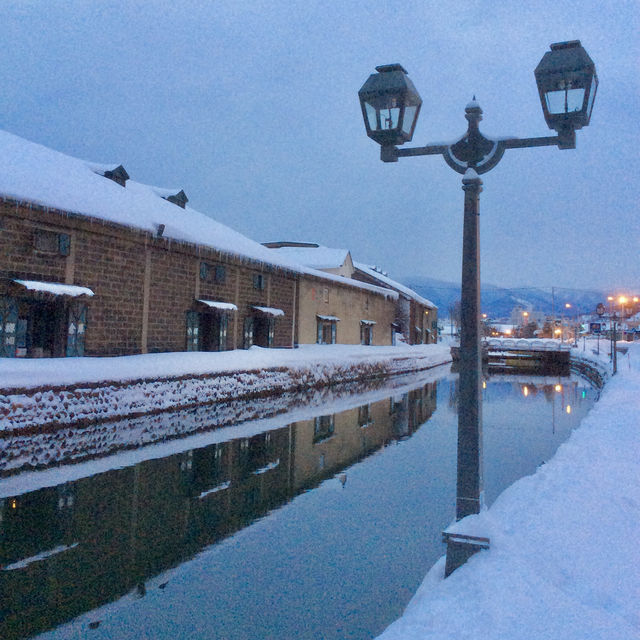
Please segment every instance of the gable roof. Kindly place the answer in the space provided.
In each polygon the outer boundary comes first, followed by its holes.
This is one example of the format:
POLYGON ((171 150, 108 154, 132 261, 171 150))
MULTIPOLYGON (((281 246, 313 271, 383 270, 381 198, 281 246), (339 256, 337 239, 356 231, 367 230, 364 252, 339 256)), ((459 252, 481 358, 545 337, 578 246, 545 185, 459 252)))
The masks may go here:
POLYGON ((437 307, 434 303, 420 295, 408 287, 396 281, 381 273, 373 267, 359 262, 353 262, 354 266, 356 270, 360 271, 368 276, 377 280, 381 285, 389 287, 410 298, 430 308, 437 309, 437 307))
MULTIPOLYGON (((319 245, 309 246, 299 246, 302 243, 298 243, 298 246, 287 246, 273 247, 270 250, 279 255, 284 257, 289 260, 302 264, 315 269, 337 269, 343 266, 350 258, 350 252, 346 249, 339 249, 331 248, 319 245)), ((274 243, 266 243, 267 246, 274 243)))

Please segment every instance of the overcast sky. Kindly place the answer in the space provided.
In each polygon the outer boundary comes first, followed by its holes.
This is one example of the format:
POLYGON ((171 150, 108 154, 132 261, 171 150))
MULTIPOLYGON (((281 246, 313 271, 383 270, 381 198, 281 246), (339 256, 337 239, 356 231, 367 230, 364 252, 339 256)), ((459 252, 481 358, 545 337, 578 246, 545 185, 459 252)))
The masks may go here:
POLYGON ((184 188, 192 206, 258 241, 301 240, 350 249, 355 260, 381 265, 392 277, 425 276, 457 282, 460 278, 463 194, 460 177, 438 156, 402 159, 396 165, 379 162, 379 146, 366 137, 356 93, 376 65, 399 61, 407 69, 424 101, 412 146, 455 139, 465 132, 464 108, 474 94, 485 112, 481 128, 486 135, 527 137, 550 134, 543 119, 532 71, 551 43, 579 38, 595 63, 601 81, 590 126, 578 132, 576 151, 549 147, 508 151, 499 166, 482 177, 481 216, 482 281, 505 286, 521 285, 640 290, 640 228, 638 198, 640 3, 636 0, 450 1, 358 2, 326 0, 91 1, 5 0, 0 9, 2 53, 0 104, 0 128, 68 154, 96 162, 122 162, 134 180, 159 186, 184 188))

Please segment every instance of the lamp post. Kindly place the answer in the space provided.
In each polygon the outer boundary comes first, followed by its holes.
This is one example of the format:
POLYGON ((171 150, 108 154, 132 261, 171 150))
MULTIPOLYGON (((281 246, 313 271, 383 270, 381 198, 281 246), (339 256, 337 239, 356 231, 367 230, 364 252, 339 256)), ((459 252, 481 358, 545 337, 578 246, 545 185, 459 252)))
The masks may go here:
MULTIPOLYGON (((548 126, 558 133, 552 136, 495 140, 486 137, 478 130, 483 112, 475 98, 465 107, 465 117, 468 123, 466 133, 453 144, 432 144, 421 147, 401 149, 397 146, 411 141, 423 101, 401 64, 377 66, 376 72, 368 78, 358 93, 367 135, 381 146, 380 155, 382 162, 396 162, 405 156, 442 155, 448 165, 463 176, 464 205, 461 292, 461 330, 459 368, 458 443, 456 520, 480 512, 482 498, 481 431, 482 427, 481 388, 479 219, 479 195, 483 189, 480 176, 497 165, 507 149, 547 146, 556 146, 560 149, 575 149, 575 131, 589 124, 598 82, 594 64, 578 40, 552 44, 534 71, 544 116, 548 126)), ((447 564, 444 575, 449 574, 475 552, 488 546, 489 539, 444 532, 447 545, 447 564)))

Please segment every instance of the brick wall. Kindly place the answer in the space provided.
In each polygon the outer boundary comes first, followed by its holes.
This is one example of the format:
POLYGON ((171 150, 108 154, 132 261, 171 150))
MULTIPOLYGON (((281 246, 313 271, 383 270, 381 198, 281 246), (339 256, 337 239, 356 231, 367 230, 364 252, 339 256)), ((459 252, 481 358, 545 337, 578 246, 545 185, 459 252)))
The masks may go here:
POLYGON ((279 271, 206 248, 154 237, 149 233, 78 215, 0 200, 0 277, 7 279, 20 278, 80 285, 91 288, 96 295, 88 301, 87 328, 85 339, 85 355, 123 355, 143 352, 181 351, 186 349, 186 311, 196 309, 196 299, 235 303, 239 311, 229 316, 227 348, 242 347, 242 323, 247 315, 255 314, 252 305, 277 307, 286 313, 275 322, 274 346, 291 347, 293 342, 295 275, 279 271), (67 255, 39 252, 34 249, 34 235, 37 228, 70 235, 70 250, 67 255), (262 273, 265 281, 264 289, 255 289, 253 273, 262 273), (209 278, 201 279, 200 265, 203 260, 211 267, 209 278), (223 281, 215 280, 215 268, 218 264, 226 267, 223 281))

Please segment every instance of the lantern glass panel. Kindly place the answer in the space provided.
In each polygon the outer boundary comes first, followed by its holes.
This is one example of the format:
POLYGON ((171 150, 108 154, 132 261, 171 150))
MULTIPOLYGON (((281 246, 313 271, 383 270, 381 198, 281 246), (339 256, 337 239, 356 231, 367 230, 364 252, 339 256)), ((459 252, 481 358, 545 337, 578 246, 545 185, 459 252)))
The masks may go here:
POLYGON ((416 106, 406 106, 404 115, 403 124, 403 132, 409 135, 411 134, 413 125, 414 124, 419 106, 415 105, 416 106))
POLYGON ((552 114, 570 113, 582 110, 583 107, 585 88, 579 88, 573 89, 565 86, 565 88, 547 92, 545 96, 548 110, 552 114))
POLYGON ((371 131, 375 131, 379 129, 379 124, 378 126, 379 118, 379 111, 374 108, 369 102, 365 102, 365 106, 368 123, 369 128, 371 131))
POLYGON ((399 107, 394 106, 390 106, 381 113, 381 128, 384 130, 390 130, 395 129, 399 126, 400 115, 401 111, 399 107))
POLYGON ((590 118, 597 88, 597 78, 594 74, 591 81, 591 85, 588 102, 586 115, 589 120, 590 118))

